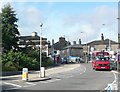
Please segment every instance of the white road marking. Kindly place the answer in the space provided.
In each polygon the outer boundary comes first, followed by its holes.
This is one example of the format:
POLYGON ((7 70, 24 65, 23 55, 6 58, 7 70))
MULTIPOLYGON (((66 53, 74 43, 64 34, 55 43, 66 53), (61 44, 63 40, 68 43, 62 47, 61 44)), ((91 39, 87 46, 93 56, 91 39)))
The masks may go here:
POLYGON ((27 87, 37 85, 35 83, 25 82, 30 85, 24 86, 22 87, 27 87))
POLYGON ((5 82, 4 83, 4 84, 11 85, 17 87, 23 87, 21 86, 16 84, 5 82))
MULTIPOLYGON (((115 73, 116 72, 110 71, 112 72, 114 76, 114 81, 110 84, 113 84, 117 81, 117 77, 115 73)), ((106 88, 103 89, 107 90, 108 89, 108 85, 106 88)))
POLYGON ((9 88, 4 90, 8 90, 19 89, 21 87, 16 87, 14 88, 9 88))
POLYGON ((86 72, 86 67, 83 65, 82 64, 83 69, 84 67, 83 72, 79 73, 82 74, 86 72))
POLYGON ((117 73, 118 75, 118 72, 116 71, 111 70, 113 71, 110 72, 117 73))

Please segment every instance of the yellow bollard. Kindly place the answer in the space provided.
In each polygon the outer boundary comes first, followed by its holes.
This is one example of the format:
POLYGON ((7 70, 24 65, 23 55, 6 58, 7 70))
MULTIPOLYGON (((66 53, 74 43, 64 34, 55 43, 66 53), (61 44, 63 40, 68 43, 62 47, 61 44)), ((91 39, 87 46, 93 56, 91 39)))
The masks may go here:
POLYGON ((23 80, 27 81, 28 79, 28 68, 23 68, 22 73, 22 80, 23 80))

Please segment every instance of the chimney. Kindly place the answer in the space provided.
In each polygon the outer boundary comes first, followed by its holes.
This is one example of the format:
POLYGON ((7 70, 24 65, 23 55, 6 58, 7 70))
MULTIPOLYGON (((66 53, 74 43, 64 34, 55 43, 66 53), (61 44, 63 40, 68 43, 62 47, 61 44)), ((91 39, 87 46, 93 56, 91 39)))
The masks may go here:
POLYGON ((59 42, 64 42, 65 40, 65 38, 64 37, 60 37, 59 40, 59 42))
POLYGON ((81 45, 81 39, 79 39, 79 45, 81 45))
POLYGON ((102 32, 101 36, 101 40, 104 41, 104 37, 102 32))
POLYGON ((73 45, 76 45, 76 41, 73 41, 73 45))
POLYGON ((49 40, 48 43, 49 47, 51 44, 49 40))
POLYGON ((52 39, 52 45, 54 45, 54 39, 52 39))
POLYGON ((32 32, 32 37, 37 36, 37 32, 32 32))

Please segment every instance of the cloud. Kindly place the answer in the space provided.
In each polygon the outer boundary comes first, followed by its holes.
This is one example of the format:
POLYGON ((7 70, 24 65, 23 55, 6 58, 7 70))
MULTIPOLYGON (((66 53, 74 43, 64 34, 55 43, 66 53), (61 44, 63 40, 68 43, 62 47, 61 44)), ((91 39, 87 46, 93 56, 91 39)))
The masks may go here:
MULTIPOLYGON (((39 33, 40 27, 39 25, 41 21, 44 23, 43 34, 49 39, 47 40, 55 39, 56 42, 60 36, 64 36, 64 35, 71 41, 78 41, 79 38, 81 38, 83 42, 83 43, 87 41, 97 40, 100 39, 101 35, 101 33, 104 33, 106 39, 107 38, 109 37, 109 30, 111 30, 111 34, 117 35, 117 19, 116 21, 117 13, 117 7, 111 7, 104 5, 100 7, 96 7, 89 11, 85 11, 86 13, 73 14, 73 15, 65 13, 66 12, 56 11, 56 10, 54 6, 55 3, 51 2, 48 2, 47 7, 44 8, 46 9, 42 9, 47 11, 43 11, 39 8, 41 7, 34 6, 34 4, 28 5, 28 3, 24 3, 24 5, 16 7, 15 8, 18 14, 18 18, 19 18, 18 24, 21 35, 31 35, 32 32, 35 31, 39 33), (102 25, 103 23, 107 25, 103 27, 102 25), (83 34, 80 33, 83 32, 83 34), (105 29, 107 30, 104 30, 105 29)), ((116 36, 112 36, 110 37, 114 40, 116 40, 116 36)), ((78 12, 80 12, 79 10, 78 12)))
MULTIPOLYGON (((105 37, 105 38, 109 38, 113 40, 117 41, 117 34, 118 33, 117 30, 118 26, 117 28, 117 19, 116 21, 117 15, 117 7, 115 8, 103 5, 104 6, 97 7, 90 11, 92 12, 88 14, 75 15, 71 16, 71 15, 67 17, 67 16, 63 19, 64 21, 64 25, 66 28, 69 27, 73 26, 73 30, 71 34, 69 34, 69 39, 72 41, 78 41, 79 38, 81 38, 83 42, 86 42, 94 40, 99 40, 101 36, 101 33, 103 33, 105 37), (107 25, 106 26, 102 26, 103 23, 107 25), (111 34, 112 34, 116 35, 116 36, 112 36, 111 34), (82 31, 85 34, 81 34, 82 31), (71 36, 72 34, 72 38, 71 36)), ((69 30, 68 31, 69 33, 69 30)))
POLYGON ((40 28, 40 24, 42 21, 43 17, 41 11, 37 8, 32 6, 28 6, 21 9, 18 9, 17 11, 19 20, 18 23, 19 29, 21 30, 19 30, 22 36, 23 35, 27 35, 28 34, 29 35, 30 33, 30 36, 33 31, 39 32, 40 28))

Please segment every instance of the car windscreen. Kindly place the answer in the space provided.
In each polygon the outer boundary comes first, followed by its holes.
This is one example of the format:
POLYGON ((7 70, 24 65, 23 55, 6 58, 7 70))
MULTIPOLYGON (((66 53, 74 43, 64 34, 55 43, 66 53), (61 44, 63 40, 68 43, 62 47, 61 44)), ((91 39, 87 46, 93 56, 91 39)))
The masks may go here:
POLYGON ((105 56, 96 56, 96 60, 99 61, 106 61, 110 60, 110 58, 105 56))

